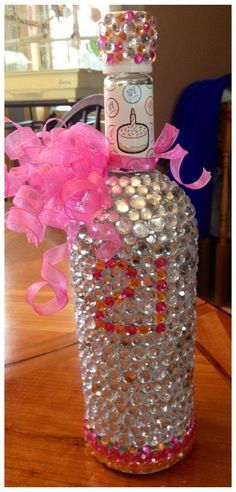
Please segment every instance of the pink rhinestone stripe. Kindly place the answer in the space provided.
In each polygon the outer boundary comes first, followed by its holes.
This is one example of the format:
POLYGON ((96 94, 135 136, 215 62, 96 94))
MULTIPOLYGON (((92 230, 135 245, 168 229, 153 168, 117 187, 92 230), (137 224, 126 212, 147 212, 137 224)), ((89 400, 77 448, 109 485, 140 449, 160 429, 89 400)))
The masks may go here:
POLYGON ((124 472, 139 473, 149 473, 160 470, 172 465, 184 457, 191 448, 196 432, 196 422, 194 418, 186 433, 184 433, 180 441, 177 437, 173 437, 168 448, 163 443, 159 443, 156 447, 152 447, 145 445, 140 449, 138 449, 133 446, 126 448, 120 447, 118 443, 111 443, 105 438, 99 438, 86 420, 84 422, 84 436, 87 449, 89 452, 96 456, 99 461, 104 463, 108 466, 124 472))
POLYGON ((135 289, 142 285, 143 287, 151 285, 152 281, 148 275, 144 277, 141 281, 138 277, 136 268, 130 266, 126 260, 118 259, 113 258, 107 262, 98 260, 95 267, 92 272, 93 277, 98 281, 103 281, 103 273, 107 270, 118 268, 117 272, 122 269, 129 280, 129 285, 126 287, 118 294, 108 295, 103 299, 96 302, 96 310, 95 314, 96 322, 96 328, 104 330, 109 333, 118 333, 132 336, 138 333, 144 334, 155 331, 159 335, 165 331, 166 327, 165 323, 167 306, 166 302, 166 294, 167 284, 166 277, 167 273, 166 268, 167 261, 165 257, 162 256, 154 261, 156 272, 156 282, 155 286, 156 292, 155 317, 155 324, 152 326, 138 326, 130 325, 124 326, 120 324, 116 324, 109 321, 109 309, 116 303, 120 303, 127 298, 131 298, 135 296, 135 289))

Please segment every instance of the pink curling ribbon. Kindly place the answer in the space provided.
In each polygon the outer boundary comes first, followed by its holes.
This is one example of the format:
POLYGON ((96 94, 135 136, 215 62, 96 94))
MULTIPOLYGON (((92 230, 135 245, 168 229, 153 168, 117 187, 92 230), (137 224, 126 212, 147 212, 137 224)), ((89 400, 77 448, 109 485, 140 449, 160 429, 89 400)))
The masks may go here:
POLYGON ((69 251, 67 243, 48 249, 43 256, 43 262, 41 270, 41 275, 44 280, 32 284, 28 289, 26 297, 27 301, 39 315, 51 315, 55 314, 65 307, 68 301, 67 288, 67 282, 66 277, 55 265, 68 257, 69 251), (48 285, 54 293, 54 297, 49 301, 45 303, 39 304, 35 303, 35 298, 39 290, 48 285))
MULTIPOLYGON (((6 224, 9 229, 16 232, 25 232, 28 242, 37 246, 44 239, 47 225, 67 231, 68 242, 52 248, 44 253, 41 273, 43 280, 32 284, 27 293, 27 300, 36 312, 42 315, 54 315, 65 306, 68 300, 65 276, 55 265, 67 258, 79 232, 80 226, 84 224, 93 239, 100 241, 96 254, 98 258, 108 260, 119 251, 122 241, 113 224, 93 222, 102 210, 109 208, 112 204, 106 184, 108 169, 114 165, 113 155, 109 151, 109 142, 103 134, 84 123, 78 123, 69 128, 56 127, 50 131, 46 130, 47 121, 41 132, 35 133, 30 127, 22 127, 7 118, 4 120, 13 124, 17 128, 5 138, 5 149, 9 158, 18 160, 20 166, 11 168, 9 172, 5 168, 5 197, 14 196, 13 204, 6 216, 6 224), (55 294, 51 300, 42 304, 36 304, 35 297, 44 286, 49 286, 55 294)), ((154 147, 154 156, 143 159, 136 159, 128 157, 121 161, 119 156, 115 155, 117 169, 140 170, 153 169, 157 160, 162 157, 170 160, 171 171, 177 181, 182 184, 179 174, 181 163, 187 152, 178 145, 169 150, 175 141, 179 132, 173 125, 166 124, 154 147)), ((210 174, 204 168, 202 175, 197 182, 185 186, 196 189, 206 185, 210 178, 210 174)))
POLYGON ((51 248, 44 253, 41 273, 43 280, 31 285, 27 293, 27 301, 38 314, 45 315, 55 314, 65 306, 67 302, 66 276, 55 266, 67 257, 76 239, 81 224, 85 224, 92 238, 100 242, 96 252, 97 257, 109 260, 118 251, 121 245, 121 239, 113 224, 102 224, 93 222, 100 211, 110 207, 112 203, 106 184, 109 158, 109 144, 105 136, 96 130, 83 123, 78 123, 69 129, 60 127, 47 131, 45 125, 41 132, 35 133, 30 127, 22 127, 8 119, 4 119, 17 128, 5 138, 5 150, 10 159, 18 159, 19 167, 11 168, 9 172, 5 168, 5 196, 13 196, 13 204, 6 216, 6 224, 9 229, 16 232, 25 232, 28 242, 37 246, 44 239, 47 225, 65 230, 68 237, 67 243, 51 248), (39 305, 35 300, 39 291, 46 286, 50 287, 54 295, 50 301, 39 305))
POLYGON ((183 185, 188 188, 193 189, 199 189, 203 187, 210 181, 211 177, 211 173, 204 168, 200 177, 197 181, 189 184, 183 182, 180 177, 180 170, 182 162, 184 158, 189 152, 183 149, 178 143, 173 149, 169 150, 174 143, 179 134, 179 130, 172 125, 166 123, 160 135, 157 139, 154 146, 154 151, 155 157, 157 161, 161 158, 168 159, 170 160, 170 169, 174 178, 179 184, 183 185))
POLYGON ((199 189, 205 186, 211 180, 211 174, 204 167, 202 173, 202 174, 198 180, 193 183, 188 184, 183 182, 180 177, 180 170, 183 159, 189 153, 178 144, 173 148, 171 149, 179 133, 178 129, 172 125, 166 123, 160 135, 157 139, 154 146, 154 155, 148 155, 145 157, 120 155, 113 152, 110 155, 110 168, 114 170, 141 171, 147 170, 148 171, 154 169, 159 159, 162 158, 170 160, 170 169, 175 180, 180 184, 191 189, 199 189))

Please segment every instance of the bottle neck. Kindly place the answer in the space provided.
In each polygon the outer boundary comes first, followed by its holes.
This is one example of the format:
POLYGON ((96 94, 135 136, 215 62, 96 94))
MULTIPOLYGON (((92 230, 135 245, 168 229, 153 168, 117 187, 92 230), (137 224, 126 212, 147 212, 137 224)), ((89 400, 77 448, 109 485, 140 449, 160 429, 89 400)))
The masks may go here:
POLYGON ((122 73, 124 72, 106 76, 104 82, 105 110, 105 134, 109 141, 110 145, 110 168, 115 172, 148 172, 155 167, 154 146, 153 98, 152 83, 152 78, 147 73, 122 73))
POLYGON ((152 63, 148 62, 137 64, 136 63, 124 62, 125 63, 113 64, 108 64, 104 65, 103 69, 103 73, 107 75, 109 75, 125 73, 126 75, 131 74, 151 74, 152 72, 152 63))
POLYGON ((104 80, 104 88, 109 87, 110 82, 111 83, 113 84, 117 82, 121 82, 125 84, 129 83, 130 84, 147 84, 152 85, 153 83, 153 79, 150 73, 144 72, 141 73, 136 71, 137 72, 129 72, 121 71, 123 72, 112 73, 107 75, 104 80))

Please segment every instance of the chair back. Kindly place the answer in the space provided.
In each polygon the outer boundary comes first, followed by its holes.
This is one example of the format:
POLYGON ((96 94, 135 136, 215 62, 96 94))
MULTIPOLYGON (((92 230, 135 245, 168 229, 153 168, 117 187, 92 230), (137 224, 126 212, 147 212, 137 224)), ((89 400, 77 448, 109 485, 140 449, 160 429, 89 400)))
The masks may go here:
MULTIPOLYGON (((69 111, 63 115, 62 120, 66 123, 68 127, 80 121, 90 124, 94 124, 94 127, 100 131, 101 131, 101 114, 104 108, 104 98, 103 94, 93 94, 95 95, 90 95, 82 99, 75 103, 69 111), (91 117, 94 112, 94 118, 91 117), (92 118, 90 123, 89 118, 92 118)), ((57 126, 62 126, 62 123, 58 123, 57 126)))

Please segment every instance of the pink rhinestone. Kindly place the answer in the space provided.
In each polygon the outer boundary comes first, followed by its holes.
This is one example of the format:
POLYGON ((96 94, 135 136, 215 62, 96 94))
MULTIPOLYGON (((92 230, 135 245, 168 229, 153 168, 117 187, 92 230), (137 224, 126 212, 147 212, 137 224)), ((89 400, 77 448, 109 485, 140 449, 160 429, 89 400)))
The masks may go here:
POLYGON ((174 446, 178 445, 179 443, 178 439, 176 439, 178 438, 174 436, 171 441, 174 446))
POLYGON ((137 53, 134 57, 134 61, 137 65, 138 64, 142 63, 143 59, 143 55, 137 53))
POLYGON ((108 448, 104 447, 103 450, 103 455, 108 458, 109 456, 110 458, 110 452, 108 448))
POLYGON ((162 456, 164 459, 168 458, 169 454, 169 450, 167 449, 166 449, 162 451, 162 456))
POLYGON ((134 326, 129 325, 131 326, 126 326, 125 329, 126 333, 128 333, 130 335, 135 335, 137 332, 137 328, 134 326))
POLYGON ((154 60, 155 56, 156 56, 154 51, 152 50, 150 50, 149 53, 149 58, 152 60, 154 60))
POLYGON ((97 310, 96 313, 96 318, 100 320, 103 320, 105 315, 104 316, 104 312, 99 310, 97 310))
POLYGON ((150 47, 153 51, 154 50, 157 48, 157 44, 156 40, 152 39, 150 41, 150 47))
POLYGON ((130 267, 129 266, 125 272, 128 277, 136 277, 137 273, 137 272, 136 268, 135 268, 131 266, 130 267))
POLYGON ((163 455, 164 451, 165 450, 161 451, 158 452, 159 456, 159 460, 163 459, 163 455))
POLYGON ((107 322, 106 321, 104 328, 105 326, 105 330, 109 333, 112 333, 113 332, 115 327, 113 323, 107 322))
POLYGON ((140 461, 140 459, 141 455, 139 453, 135 453, 133 456, 132 462, 135 463, 140 461))
POLYGON ((118 462, 121 461, 121 456, 118 450, 114 449, 113 449, 111 453, 111 459, 112 459, 118 462))
POLYGON ((111 259, 106 262, 106 267, 109 268, 114 268, 116 266, 116 262, 115 260, 111 258, 111 259))
POLYGON ((161 333, 165 331, 165 324, 163 323, 158 323, 160 324, 156 325, 155 330, 157 333, 161 333))
POLYGON ((123 455, 123 459, 126 464, 130 463, 131 461, 132 463, 133 456, 129 451, 125 451, 125 453, 123 455))
POLYGON ((142 449, 143 453, 146 455, 148 455, 150 452, 150 450, 148 446, 144 445, 142 449))
POLYGON ((113 306, 114 302, 115 302, 112 296, 109 296, 105 298, 104 301, 106 305, 110 307, 113 306))
POLYGON ((101 446, 97 443, 98 444, 94 444, 96 445, 94 446, 96 451, 100 452, 99 451, 101 450, 101 446))
POLYGON ((158 451, 153 451, 151 454, 151 458, 155 459, 155 461, 159 461, 160 457, 160 453, 162 452, 158 451))
POLYGON ((144 31, 148 32, 150 28, 150 24, 145 22, 143 25, 144 31))
POLYGON ((158 267, 158 269, 163 267, 165 266, 167 262, 165 258, 163 257, 158 258, 156 261, 155 259, 155 265, 157 269, 158 267))
POLYGON ((134 295, 134 289, 127 287, 122 291, 122 296, 125 297, 133 297, 134 295))
POLYGON ((124 18, 125 16, 125 21, 129 23, 133 21, 134 17, 134 12, 132 11, 128 11, 126 12, 124 18))
POLYGON ((119 179, 115 176, 111 176, 108 181, 108 185, 110 186, 114 186, 118 184, 119 184, 119 179))
POLYGON ((115 52, 122 52, 123 50, 123 44, 121 43, 116 43, 115 46, 115 52))
POLYGON ((111 63, 110 64, 114 63, 115 59, 115 58, 114 54, 110 53, 108 54, 107 55, 107 63, 111 63))
POLYGON ((164 280, 159 280, 156 285, 157 290, 163 291, 164 290, 167 288, 167 282, 164 280))
POLYGON ((93 272, 93 277, 98 280, 102 277, 102 274, 100 270, 96 269, 94 269, 93 272))
POLYGON ((157 303, 155 308, 157 312, 162 313, 166 310, 166 303, 164 302, 159 302, 157 303))
POLYGON ((193 428, 191 427, 190 427, 187 432, 187 435, 190 436, 191 436, 193 432, 193 428))
POLYGON ((100 39, 98 45, 99 43, 99 48, 100 50, 104 50, 106 43, 106 37, 104 36, 100 36, 100 39))

